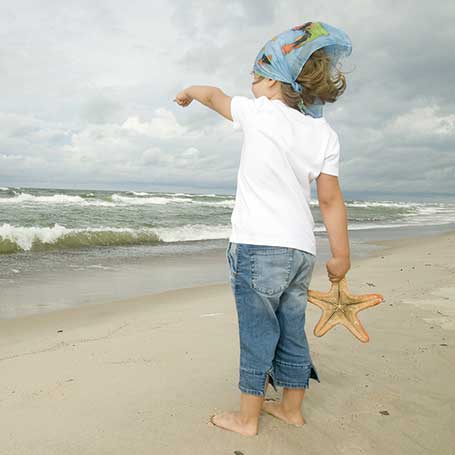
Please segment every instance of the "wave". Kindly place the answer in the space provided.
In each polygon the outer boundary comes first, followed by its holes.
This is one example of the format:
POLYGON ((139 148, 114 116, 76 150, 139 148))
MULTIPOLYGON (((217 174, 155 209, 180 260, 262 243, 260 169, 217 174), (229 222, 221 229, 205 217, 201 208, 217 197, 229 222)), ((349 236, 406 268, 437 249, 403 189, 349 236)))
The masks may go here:
POLYGON ((87 200, 80 196, 76 196, 63 194, 57 194, 50 196, 37 196, 27 193, 20 193, 13 197, 9 198, 0 198, 0 204, 20 204, 24 203, 51 204, 66 204, 89 205, 111 206, 116 205, 111 202, 100 200, 87 200))
MULTIPOLYGON (((204 194, 182 193, 184 192, 178 193, 159 192, 160 195, 169 196, 181 196, 193 198, 194 197, 226 197, 226 195, 218 195, 214 193, 204 194)), ((147 192, 128 191, 126 192, 137 196, 147 196, 152 195, 155 193, 147 192)))
POLYGON ((87 247, 136 245, 152 245, 167 242, 173 242, 228 238, 231 230, 230 225, 215 225, 193 224, 170 228, 117 228, 109 227, 87 228, 80 229, 70 228, 57 224, 52 227, 27 227, 15 226, 5 223, 0 228, 0 254, 9 254, 24 251, 42 251, 68 249, 75 249, 87 247))
POLYGON ((147 197, 139 197, 141 198, 125 196, 118 194, 113 194, 111 199, 115 202, 119 203, 135 205, 156 204, 183 203, 210 206, 218 206, 230 208, 234 208, 235 200, 225 200, 210 202, 212 201, 200 201, 178 197, 165 197, 161 196, 147 197))
POLYGON ((162 193, 162 194, 175 196, 179 196, 198 197, 226 197, 226 195, 218 195, 214 193, 204 194, 199 194, 181 193, 162 193))
MULTIPOLYGON (((383 229, 403 227, 428 226, 439 226, 446 225, 455 224, 455 220, 449 221, 434 221, 422 222, 417 220, 413 223, 406 223, 374 224, 367 224, 363 223, 353 224, 349 224, 348 231, 356 230, 373 229, 383 229)), ((324 225, 317 225, 314 229, 315 232, 326 232, 326 229, 324 225)))
POLYGON ((156 204, 168 204, 174 202, 186 202, 186 199, 178 198, 171 198, 155 196, 149 197, 135 197, 125 196, 115 193, 111 197, 112 201, 118 203, 135 205, 156 204))
POLYGON ((133 194, 137 196, 149 196, 150 194, 151 193, 143 192, 139 192, 131 191, 127 193, 133 194))
POLYGON ((159 193, 147 192, 141 191, 143 192, 133 191, 128 191, 124 192, 127 194, 131 194, 137 196, 155 196, 159 197, 168 196, 187 196, 191 197, 194 195, 183 193, 159 193))
MULTIPOLYGON (((24 251, 42 251, 85 248, 91 247, 139 245, 156 245, 161 243, 221 239, 228 239, 231 232, 231 225, 215 225, 191 224, 170 228, 122 228, 104 227, 79 229, 75 228, 69 228, 56 224, 52 227, 27 227, 15 226, 5 223, 0 228, 0 254, 9 254, 24 251)), ((369 224, 361 223, 348 225, 348 230, 377 229, 383 229, 429 225, 438 225, 453 224, 455 221, 428 221, 423 223, 418 221, 409 223, 369 224)), ((319 224, 314 227, 314 232, 326 232, 325 225, 319 224)))
MULTIPOLYGON (((110 206, 114 207, 120 205, 145 205, 152 204, 161 205, 173 203, 178 203, 193 204, 209 206, 217 206, 229 208, 233 208, 235 203, 235 199, 229 199, 218 201, 200 201, 179 197, 157 196, 151 196, 147 193, 142 194, 151 197, 136 197, 126 196, 116 193, 112 194, 110 197, 111 200, 93 199, 85 199, 79 195, 56 194, 49 196, 37 196, 27 193, 16 194, 14 197, 6 198, 0 198, 0 204, 22 204, 26 203, 47 204, 52 204, 94 206, 110 206)), ((88 193, 84 196, 94 198, 94 193, 88 193)))
MULTIPOLYGON (((428 204, 422 202, 408 202, 386 201, 371 201, 349 200, 345 200, 345 204, 347 207, 364 208, 384 207, 387 208, 399 208, 403 209, 424 206, 428 204)), ((318 200, 313 199, 310 201, 310 205, 314 206, 318 206, 318 200)), ((435 203, 432 202, 427 205, 443 205, 445 204, 435 203)))
MULTIPOLYGON (((145 192, 126 192, 126 194, 114 193, 104 199, 96 198, 94 193, 87 193, 82 196, 78 195, 59 194, 40 196, 27 193, 19 193, 7 187, 0 187, 4 191, 8 191, 13 197, 0 197, 0 204, 57 204, 66 205, 101 206, 112 207, 128 205, 148 205, 187 204, 231 208, 235 207, 235 196, 223 196, 214 194, 194 195, 187 193, 163 193, 157 194, 145 192), (219 200, 197 200, 204 197, 211 198, 223 198, 219 200)), ((411 216, 415 213, 405 213, 410 210, 425 214, 440 212, 445 212, 449 214, 455 214, 455 205, 446 203, 424 202, 371 201, 347 200, 345 204, 347 208, 361 208, 370 209, 377 208, 400 209, 400 216, 411 216)), ((310 207, 318 207, 318 199, 310 199, 310 207)))

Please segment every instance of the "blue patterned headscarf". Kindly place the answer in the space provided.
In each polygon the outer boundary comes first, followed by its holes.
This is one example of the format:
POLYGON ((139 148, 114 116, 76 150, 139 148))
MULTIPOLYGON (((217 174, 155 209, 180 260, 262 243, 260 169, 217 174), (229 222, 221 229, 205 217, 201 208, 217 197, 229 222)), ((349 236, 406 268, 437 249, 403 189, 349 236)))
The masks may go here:
MULTIPOLYGON (((348 35, 342 30, 322 22, 308 22, 302 25, 296 26, 275 36, 262 47, 255 60, 253 71, 265 77, 291 84, 293 90, 302 94, 303 88, 296 80, 306 62, 314 51, 324 48, 334 66, 342 56, 350 56, 352 49, 352 44, 348 35)), ((317 97, 315 103, 306 107, 301 100, 298 106, 300 111, 313 117, 323 117, 323 102, 317 97)))

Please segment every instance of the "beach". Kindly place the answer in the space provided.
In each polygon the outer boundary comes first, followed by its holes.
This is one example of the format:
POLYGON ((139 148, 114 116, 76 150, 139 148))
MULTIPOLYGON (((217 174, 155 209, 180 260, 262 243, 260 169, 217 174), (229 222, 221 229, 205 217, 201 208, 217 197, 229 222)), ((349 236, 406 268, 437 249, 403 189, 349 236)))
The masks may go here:
MULTIPOLYGON (((362 344, 343 327, 337 326, 320 339, 311 332, 321 311, 309 302, 306 329, 314 362, 322 382, 311 381, 302 408, 306 423, 303 428, 292 427, 265 413, 261 414, 258 436, 247 437, 215 427, 208 423, 211 414, 224 410, 237 410, 239 402, 238 376, 239 346, 236 309, 227 275, 224 283, 196 286, 125 299, 0 320, 0 451, 1 455, 104 454, 232 454, 238 451, 245 455, 286 454, 442 454, 454 454, 455 394, 453 386, 453 369, 455 355, 455 230, 443 234, 374 241, 382 246, 365 257, 353 257, 350 269, 346 276, 349 289, 354 294, 381 293, 386 300, 379 305, 361 312, 359 316, 370 336, 370 343, 362 344)), ((322 263, 313 274, 310 289, 327 290, 331 286, 322 263)), ((266 397, 279 398, 282 389, 277 393, 269 386, 266 397)))

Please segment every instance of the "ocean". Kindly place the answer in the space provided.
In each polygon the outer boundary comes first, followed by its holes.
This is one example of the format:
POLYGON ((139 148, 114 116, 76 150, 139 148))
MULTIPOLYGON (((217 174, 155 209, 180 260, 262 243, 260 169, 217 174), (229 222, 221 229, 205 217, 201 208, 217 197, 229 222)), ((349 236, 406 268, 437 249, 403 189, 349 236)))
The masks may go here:
MULTIPOLYGON (((235 201, 235 195, 210 193, 202 194, 164 192, 0 187, 0 318, 9 318, 86 303, 106 301, 200 284, 228 282, 225 264, 215 267, 210 262, 210 256, 225 252, 231 228, 230 219, 235 201)), ((455 201, 383 200, 348 199, 344 197, 347 207, 352 257, 362 256, 375 248, 366 241, 416 234, 439 232, 455 228, 455 201)), ((318 259, 328 255, 327 233, 323 224, 316 199, 311 199, 311 208, 315 223, 315 234, 317 239, 318 259)))

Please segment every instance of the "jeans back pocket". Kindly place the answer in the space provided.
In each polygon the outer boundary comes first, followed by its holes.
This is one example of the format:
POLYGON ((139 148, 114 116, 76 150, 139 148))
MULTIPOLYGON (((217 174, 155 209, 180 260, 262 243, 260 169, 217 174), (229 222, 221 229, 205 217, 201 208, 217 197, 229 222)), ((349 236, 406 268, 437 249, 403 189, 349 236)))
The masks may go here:
POLYGON ((249 245, 249 251, 251 267, 251 287, 261 293, 271 296, 278 294, 285 290, 289 284, 293 259, 293 248, 275 246, 249 245))

